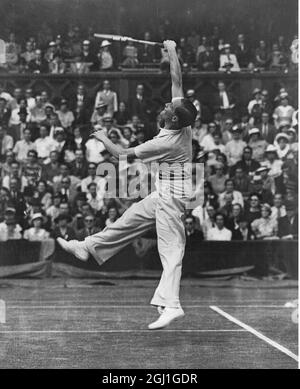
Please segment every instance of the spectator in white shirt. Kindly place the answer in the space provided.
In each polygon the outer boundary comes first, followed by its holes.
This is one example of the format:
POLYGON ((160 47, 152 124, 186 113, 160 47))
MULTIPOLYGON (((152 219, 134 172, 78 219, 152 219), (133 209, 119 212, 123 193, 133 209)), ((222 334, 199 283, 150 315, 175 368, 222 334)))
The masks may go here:
POLYGON ((105 191, 102 192, 98 191, 98 186, 96 182, 91 182, 88 186, 87 201, 95 211, 99 211, 103 206, 104 202, 103 203, 103 199, 105 192, 105 191))
POLYGON ((50 162, 49 156, 51 151, 56 150, 56 142, 52 139, 50 138, 48 128, 46 125, 41 125, 40 128, 40 137, 35 140, 35 145, 39 160, 43 162, 45 164, 50 162))
POLYGON ((31 110, 31 122, 39 124, 45 120, 47 119, 45 111, 45 106, 44 104, 41 96, 36 96, 36 103, 35 107, 31 110))
POLYGON ((215 227, 210 228, 207 233, 207 240, 210 241, 230 241, 232 237, 232 232, 228 229, 224 227, 225 222, 223 213, 216 213, 215 216, 215 227))
POLYGON ((43 221, 43 216, 41 213, 37 213, 32 215, 31 221, 33 225, 34 226, 24 231, 24 239, 26 239, 30 241, 42 241, 48 239, 49 239, 50 234, 43 227, 42 229, 43 221))
POLYGON ((25 129, 23 133, 24 135, 24 139, 17 141, 13 150, 14 153, 17 161, 21 163, 22 163, 26 162, 27 158, 28 151, 31 150, 35 150, 36 148, 35 144, 31 141, 31 130, 27 128, 28 129, 25 129))
POLYGON ((225 206, 226 202, 225 201, 225 195, 228 194, 232 194, 233 198, 233 203, 237 203, 244 207, 244 200, 241 192, 234 190, 234 183, 232 179, 227 179, 225 182, 225 191, 222 193, 221 193, 219 198, 220 206, 221 207, 225 206))
POLYGON ((226 144, 225 149, 225 153, 227 157, 229 167, 230 166, 232 166, 242 159, 244 148, 248 145, 242 140, 241 139, 242 131, 237 125, 233 127, 231 131, 232 135, 232 140, 231 140, 226 144))
POLYGON ((90 138, 85 144, 86 148, 86 158, 89 163, 93 163, 97 164, 103 161, 104 159, 101 153, 105 150, 103 143, 98 141, 94 138, 90 138))
POLYGON ((107 112, 111 117, 115 114, 114 113, 118 111, 118 101, 116 92, 112 91, 111 88, 110 82, 106 79, 103 83, 103 89, 99 91, 98 92, 96 96, 95 103, 95 107, 97 107, 100 102, 104 102, 107 106, 107 112))
POLYGON ((204 136, 200 145, 204 150, 205 151, 210 151, 215 149, 216 147, 214 140, 214 134, 216 131, 216 124, 212 122, 208 124, 208 133, 204 136))
POLYGON ((5 127, 0 125, 0 161, 1 161, 5 159, 5 155, 7 150, 13 149, 13 138, 9 135, 7 135, 5 127))
POLYGON ((63 128, 67 130, 68 129, 71 127, 75 119, 73 112, 68 109, 68 105, 67 100, 63 99, 62 98, 60 105, 60 109, 56 112, 58 116, 58 118, 63 128))
POLYGON ((93 163, 89 163, 88 166, 88 176, 81 181, 81 191, 84 192, 88 193, 88 188, 89 184, 93 182, 97 184, 97 191, 102 193, 105 191, 106 183, 106 179, 100 176, 96 175, 97 169, 97 164, 93 163))
POLYGON ((232 72, 236 72, 240 71, 240 67, 238 63, 236 55, 231 53, 231 48, 230 44, 226 44, 225 43, 223 52, 224 51, 220 56, 220 64, 219 71, 225 71, 226 69, 225 65, 227 64, 231 64, 231 70, 232 72))
POLYGON ((9 207, 5 210, 4 220, 0 225, 0 241, 5 241, 13 239, 14 240, 18 239, 22 239, 22 232, 21 234, 22 229, 20 225, 16 223, 16 212, 15 208, 9 207))

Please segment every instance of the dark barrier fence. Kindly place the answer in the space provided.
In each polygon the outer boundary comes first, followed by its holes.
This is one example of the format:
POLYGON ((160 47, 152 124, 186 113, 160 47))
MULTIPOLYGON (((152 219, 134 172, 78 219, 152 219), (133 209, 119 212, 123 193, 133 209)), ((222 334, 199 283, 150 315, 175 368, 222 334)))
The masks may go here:
MULTIPOLYGON (((242 242, 238 241, 224 242, 206 241, 198 243, 196 247, 191 248, 187 247, 183 263, 183 276, 209 276, 225 274, 236 274, 247 271, 256 276, 264 276, 277 271, 286 272, 290 278, 298 279, 298 241, 291 241, 271 240, 269 241, 252 241, 242 242)), ((161 271, 161 266, 155 242, 151 241, 150 247, 142 257, 138 255, 136 249, 132 246, 127 247, 100 267, 92 257, 85 264, 66 253, 55 245, 53 241, 48 241, 40 243, 20 240, 0 243, 0 277, 24 274, 28 275, 30 269, 27 264, 32 263, 34 272, 38 271, 40 263, 73 265, 78 269, 76 274, 80 276, 80 270, 92 273, 102 272, 107 275, 135 271, 135 274, 151 271, 161 271), (9 272, 10 266, 14 271, 9 272)), ((43 276, 50 275, 49 265, 43 276)))
MULTIPOLYGON (((36 94, 44 90, 48 91, 50 97, 54 100, 62 96, 68 98, 74 95, 77 86, 79 82, 83 83, 87 90, 89 97, 94 97, 105 79, 109 79, 111 83, 112 89, 118 93, 119 101, 129 102, 135 95, 136 84, 144 83, 146 97, 159 105, 160 104, 170 100, 170 77, 166 74, 162 73, 157 70, 143 70, 91 73, 82 75, 72 74, 55 75, 39 74, 26 74, 0 73, 0 83, 4 84, 6 90, 10 92, 16 87, 27 88, 32 88, 36 94)), ((246 72, 228 74, 224 74, 220 72, 190 72, 183 75, 183 81, 185 89, 194 88, 197 96, 204 105, 213 106, 213 97, 217 90, 217 84, 219 80, 224 80, 229 91, 233 93, 237 97, 239 104, 245 106, 252 97, 252 92, 254 88, 266 88, 269 92, 271 99, 275 97, 282 86, 286 87, 292 99, 292 104, 297 107, 298 91, 298 82, 297 73, 291 73, 285 74, 269 71, 271 72, 253 73, 246 72)))

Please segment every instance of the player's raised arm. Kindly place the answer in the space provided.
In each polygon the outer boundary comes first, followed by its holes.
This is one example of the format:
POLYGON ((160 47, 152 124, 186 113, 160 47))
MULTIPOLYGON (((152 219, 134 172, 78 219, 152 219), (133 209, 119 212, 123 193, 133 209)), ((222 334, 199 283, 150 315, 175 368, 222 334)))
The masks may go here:
POLYGON ((180 64, 176 50, 176 43, 171 40, 167 40, 163 42, 165 48, 168 52, 170 63, 170 69, 172 84, 172 98, 180 97, 184 97, 183 93, 182 78, 181 68, 180 64))

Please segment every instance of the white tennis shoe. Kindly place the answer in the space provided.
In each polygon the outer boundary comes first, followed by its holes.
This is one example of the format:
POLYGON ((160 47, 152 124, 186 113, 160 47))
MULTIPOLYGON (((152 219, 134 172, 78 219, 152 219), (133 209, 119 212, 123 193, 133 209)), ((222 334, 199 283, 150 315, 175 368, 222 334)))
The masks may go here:
POLYGON ((154 322, 148 325, 149 330, 154 330, 163 328, 169 325, 174 320, 184 316, 184 312, 182 308, 171 308, 167 307, 163 309, 163 311, 158 319, 154 322))
POLYGON ((83 261, 87 261, 89 257, 89 253, 86 247, 84 242, 80 242, 76 240, 73 240, 67 241, 60 237, 59 238, 58 236, 57 241, 62 248, 66 251, 72 254, 77 258, 83 261))

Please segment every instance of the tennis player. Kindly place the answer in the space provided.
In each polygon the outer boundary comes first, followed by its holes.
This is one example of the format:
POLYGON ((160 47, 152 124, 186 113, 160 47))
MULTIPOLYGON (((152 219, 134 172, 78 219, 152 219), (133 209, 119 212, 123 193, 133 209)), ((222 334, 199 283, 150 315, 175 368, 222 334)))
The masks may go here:
POLYGON ((158 175, 157 191, 150 194, 142 200, 132 205, 120 218, 100 232, 88 237, 82 242, 74 240, 69 241, 59 238, 57 240, 61 247, 78 258, 85 261, 91 253, 100 265, 138 237, 142 235, 148 230, 156 226, 159 253, 163 269, 160 281, 152 299, 151 304, 158 307, 159 318, 147 327, 152 330, 166 327, 174 320, 184 316, 184 312, 181 306, 179 298, 180 283, 185 245, 185 231, 182 219, 187 203, 192 193, 191 169, 192 155, 192 133, 191 124, 196 120, 197 110, 191 102, 183 98, 182 77, 180 65, 176 51, 176 42, 166 39, 164 46, 169 55, 172 86, 172 102, 168 103, 160 114, 162 120, 160 132, 155 138, 133 148, 124 149, 120 146, 112 143, 101 129, 92 135, 104 144, 109 153, 116 157, 124 156, 137 158, 143 160, 154 160, 159 162, 159 166, 163 166, 158 175))

